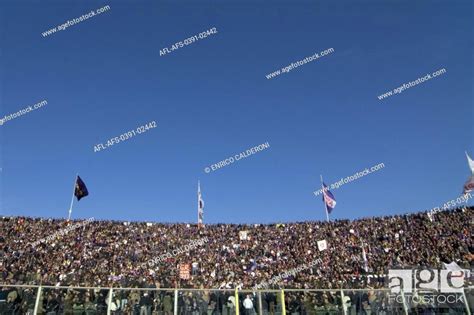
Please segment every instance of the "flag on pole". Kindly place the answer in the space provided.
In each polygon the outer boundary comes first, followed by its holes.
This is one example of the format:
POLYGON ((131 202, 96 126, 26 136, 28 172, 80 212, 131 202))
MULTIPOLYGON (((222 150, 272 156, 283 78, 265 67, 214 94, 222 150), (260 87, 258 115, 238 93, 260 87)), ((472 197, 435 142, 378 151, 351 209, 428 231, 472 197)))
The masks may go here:
POLYGON ((364 268, 365 272, 368 272, 368 262, 364 246, 363 245, 362 243, 362 255, 364 263, 364 268))
POLYGON ((466 194, 474 190, 474 175, 471 175, 468 179, 464 185, 463 190, 463 194, 466 194))
POLYGON ((329 213, 331 213, 333 209, 334 209, 336 205, 336 201, 334 196, 329 190, 326 184, 323 181, 323 200, 326 206, 328 214, 329 213))
POLYGON ((204 202, 202 198, 200 187, 200 183, 198 180, 198 225, 201 225, 203 222, 203 216, 204 202))
POLYGON ((87 188, 85 184, 79 176, 77 176, 76 181, 74 194, 78 201, 84 197, 88 196, 88 192, 87 188))
POLYGON ((471 176, 468 179, 464 185, 463 189, 463 193, 466 194, 474 190, 474 162, 467 153, 468 152, 465 152, 471 172, 471 176))

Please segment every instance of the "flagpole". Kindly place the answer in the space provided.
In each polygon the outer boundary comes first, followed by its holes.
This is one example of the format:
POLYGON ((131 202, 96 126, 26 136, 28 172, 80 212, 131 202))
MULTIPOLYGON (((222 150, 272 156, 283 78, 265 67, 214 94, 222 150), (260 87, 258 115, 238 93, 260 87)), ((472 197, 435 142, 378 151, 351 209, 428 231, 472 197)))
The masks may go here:
POLYGON ((362 239, 360 239, 361 246, 362 250, 362 252, 364 263, 364 269, 367 273, 368 271, 368 264, 367 255, 365 251, 364 244, 362 241, 362 239))
POLYGON ((199 201, 200 197, 199 195, 200 193, 200 182, 198 179, 198 189, 197 200, 198 198, 197 203, 197 216, 198 228, 200 225, 200 199, 199 201))
POLYGON ((326 214, 327 220, 327 222, 331 221, 329 220, 329 216, 326 202, 324 196, 325 196, 324 193, 324 188, 322 175, 320 174, 321 183, 323 195, 323 200, 325 207, 326 214))
POLYGON ((68 220, 69 221, 71 217, 73 204, 75 192, 76 183, 77 181, 78 174, 77 172, 75 179, 73 189, 72 197, 70 207, 69 209, 68 220))
MULTIPOLYGON (((465 154, 466 152, 467 164, 467 166, 468 164, 470 169, 471 167, 471 165, 469 163, 469 154, 467 154, 467 151, 464 151, 465 154)), ((467 195, 470 193, 465 193, 463 192, 462 196, 464 197, 466 204, 468 204, 467 201, 467 195)), ((474 171, 473 173, 471 169, 471 174, 472 172, 474 176, 474 171)))

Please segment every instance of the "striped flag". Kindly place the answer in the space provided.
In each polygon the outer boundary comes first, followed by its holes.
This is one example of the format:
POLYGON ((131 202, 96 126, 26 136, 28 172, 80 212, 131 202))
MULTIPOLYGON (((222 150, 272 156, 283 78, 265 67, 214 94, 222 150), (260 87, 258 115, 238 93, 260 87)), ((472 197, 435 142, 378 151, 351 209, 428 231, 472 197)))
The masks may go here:
POLYGON ((329 190, 326 184, 323 181, 323 200, 326 206, 327 212, 330 213, 332 212, 336 205, 336 201, 334 196, 329 190))
POLYGON ((198 180, 198 225, 202 225, 203 221, 203 216, 204 202, 202 198, 200 187, 200 183, 198 180))

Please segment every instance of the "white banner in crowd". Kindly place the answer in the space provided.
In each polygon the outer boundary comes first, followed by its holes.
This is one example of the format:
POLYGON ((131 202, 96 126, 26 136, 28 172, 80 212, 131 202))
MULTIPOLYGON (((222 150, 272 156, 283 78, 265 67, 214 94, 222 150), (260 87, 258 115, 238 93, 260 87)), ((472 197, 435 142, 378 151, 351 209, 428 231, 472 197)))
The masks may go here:
POLYGON ((248 238, 248 231, 239 231, 239 236, 240 240, 247 240, 248 238))
POLYGON ((322 251, 327 249, 327 241, 325 240, 320 240, 322 241, 318 241, 317 243, 319 251, 322 251))

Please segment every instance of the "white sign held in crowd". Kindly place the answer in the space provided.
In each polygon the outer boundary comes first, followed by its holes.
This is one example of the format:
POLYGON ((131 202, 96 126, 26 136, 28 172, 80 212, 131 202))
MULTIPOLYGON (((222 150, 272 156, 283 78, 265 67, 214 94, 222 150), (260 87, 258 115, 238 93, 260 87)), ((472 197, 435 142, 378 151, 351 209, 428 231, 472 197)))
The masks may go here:
POLYGON ((239 231, 239 239, 242 240, 247 240, 248 238, 248 231, 239 231))
POLYGON ((318 241, 317 243, 319 251, 322 251, 327 249, 327 241, 325 240, 320 240, 322 241, 318 241))

